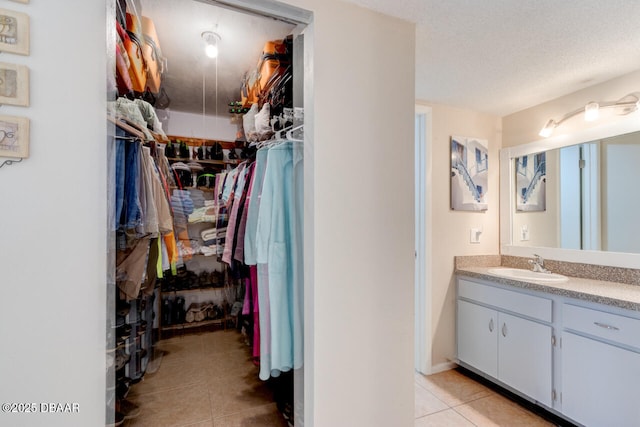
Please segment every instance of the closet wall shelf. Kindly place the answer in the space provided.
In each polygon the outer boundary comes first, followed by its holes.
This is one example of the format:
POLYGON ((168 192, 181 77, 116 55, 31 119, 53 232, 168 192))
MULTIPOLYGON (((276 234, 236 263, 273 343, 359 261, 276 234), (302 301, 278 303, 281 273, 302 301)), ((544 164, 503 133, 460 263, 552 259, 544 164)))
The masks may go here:
POLYGON ((226 141, 209 139, 188 137, 179 136, 171 135, 167 135, 168 139, 173 143, 177 143, 178 140, 186 143, 187 145, 197 147, 204 145, 207 146, 212 146, 216 143, 218 143, 225 149, 237 148, 236 142, 232 141, 226 141))
POLYGON ((235 159, 231 160, 218 160, 204 159, 202 160, 198 159, 176 158, 166 158, 170 161, 195 162, 203 164, 216 165, 224 166, 229 165, 238 165, 242 160, 235 159))
MULTIPOLYGON (((193 188, 203 191, 213 192, 214 188, 204 187, 185 187, 183 188, 184 190, 195 189, 193 188)), ((170 185, 169 188, 171 190, 181 190, 179 189, 181 188, 176 185, 170 185)), ((191 222, 188 224, 197 224, 197 222, 191 222)), ((199 221, 202 222, 210 222, 212 223, 214 221, 199 221)))

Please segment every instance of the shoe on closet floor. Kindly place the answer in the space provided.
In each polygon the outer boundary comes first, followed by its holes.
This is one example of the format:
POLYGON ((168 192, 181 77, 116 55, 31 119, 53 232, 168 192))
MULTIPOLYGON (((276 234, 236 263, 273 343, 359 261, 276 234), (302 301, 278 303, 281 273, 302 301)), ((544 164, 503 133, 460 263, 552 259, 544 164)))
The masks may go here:
POLYGON ((202 302, 204 303, 192 303, 189 307, 187 311, 185 316, 185 320, 187 323, 200 322, 206 319, 208 311, 213 308, 213 303, 202 302))
POLYGON ((128 354, 122 349, 118 350, 116 350, 115 364, 116 370, 120 370, 121 369, 129 362, 131 357, 130 354, 128 354))
POLYGON ((116 304, 116 315, 124 317, 129 313, 130 309, 130 303, 123 301, 119 300, 116 304))
POLYGON ((131 325, 127 324, 125 324, 117 328, 116 337, 116 339, 120 338, 125 340, 129 338, 131 334, 131 329, 132 329, 131 325))

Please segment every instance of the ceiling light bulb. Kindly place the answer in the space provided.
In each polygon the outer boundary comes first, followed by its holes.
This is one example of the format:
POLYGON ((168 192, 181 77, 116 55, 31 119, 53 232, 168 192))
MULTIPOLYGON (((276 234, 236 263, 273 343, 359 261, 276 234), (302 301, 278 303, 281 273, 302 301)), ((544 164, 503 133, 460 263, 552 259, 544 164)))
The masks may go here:
POLYGON ((585 105, 585 121, 589 121, 588 122, 597 120, 599 116, 599 104, 595 102, 591 102, 585 105))
POLYGON ((550 136, 557 125, 555 121, 551 118, 540 131, 539 136, 546 138, 550 136))
POLYGON ((200 34, 202 38, 206 44, 205 49, 205 54, 210 58, 216 58, 219 54, 217 43, 221 38, 219 34, 215 32, 211 31, 205 31, 200 34))
POLYGON ((210 58, 216 58, 218 55, 218 49, 216 45, 212 44, 207 44, 205 50, 206 55, 210 58))

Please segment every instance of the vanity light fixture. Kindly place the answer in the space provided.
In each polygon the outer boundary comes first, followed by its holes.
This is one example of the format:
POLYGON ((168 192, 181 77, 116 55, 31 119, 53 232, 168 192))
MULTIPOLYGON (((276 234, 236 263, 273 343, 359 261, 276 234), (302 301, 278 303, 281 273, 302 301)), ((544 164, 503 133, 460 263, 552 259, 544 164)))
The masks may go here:
POLYGON ((541 130, 539 133, 539 136, 546 138, 550 136, 553 132, 555 128, 559 123, 556 123, 553 119, 549 119, 549 120, 541 130))
POLYGON ((210 58, 216 58, 219 52, 218 49, 218 41, 222 39, 219 34, 215 32, 211 31, 205 31, 201 33, 202 39, 206 42, 205 51, 206 55, 210 58))
POLYGON ((599 116, 599 112, 600 108, 599 104, 596 102, 589 102, 585 107, 584 111, 585 111, 584 117, 585 121, 590 122, 597 120, 599 116))
POLYGON ((597 120, 600 114, 600 110, 604 108, 609 108, 616 109, 619 115, 627 115, 640 109, 640 99, 636 93, 632 93, 614 102, 607 102, 603 103, 591 102, 587 103, 584 108, 581 108, 566 114, 560 120, 549 119, 539 133, 539 136, 545 138, 549 137, 560 124, 573 117, 584 112, 585 121, 589 121, 589 122, 597 120))

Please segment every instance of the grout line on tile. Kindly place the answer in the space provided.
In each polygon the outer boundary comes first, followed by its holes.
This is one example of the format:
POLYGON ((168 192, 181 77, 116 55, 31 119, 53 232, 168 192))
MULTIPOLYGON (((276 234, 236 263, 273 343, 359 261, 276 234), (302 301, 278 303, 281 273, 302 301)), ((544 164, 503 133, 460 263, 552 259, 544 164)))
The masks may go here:
MULTIPOLYGON (((463 414, 458 411, 457 411, 456 407, 452 407, 451 409, 453 410, 462 417, 466 420, 471 424, 474 426, 479 427, 478 425, 473 422, 473 421, 468 418, 463 414)), ((463 405, 458 405, 458 407, 461 406, 463 405)), ((475 399, 478 400, 480 399, 475 399)))
POLYGON ((452 409, 451 407, 449 407, 424 415, 414 418, 417 420, 431 416, 439 413, 442 412, 452 409))

